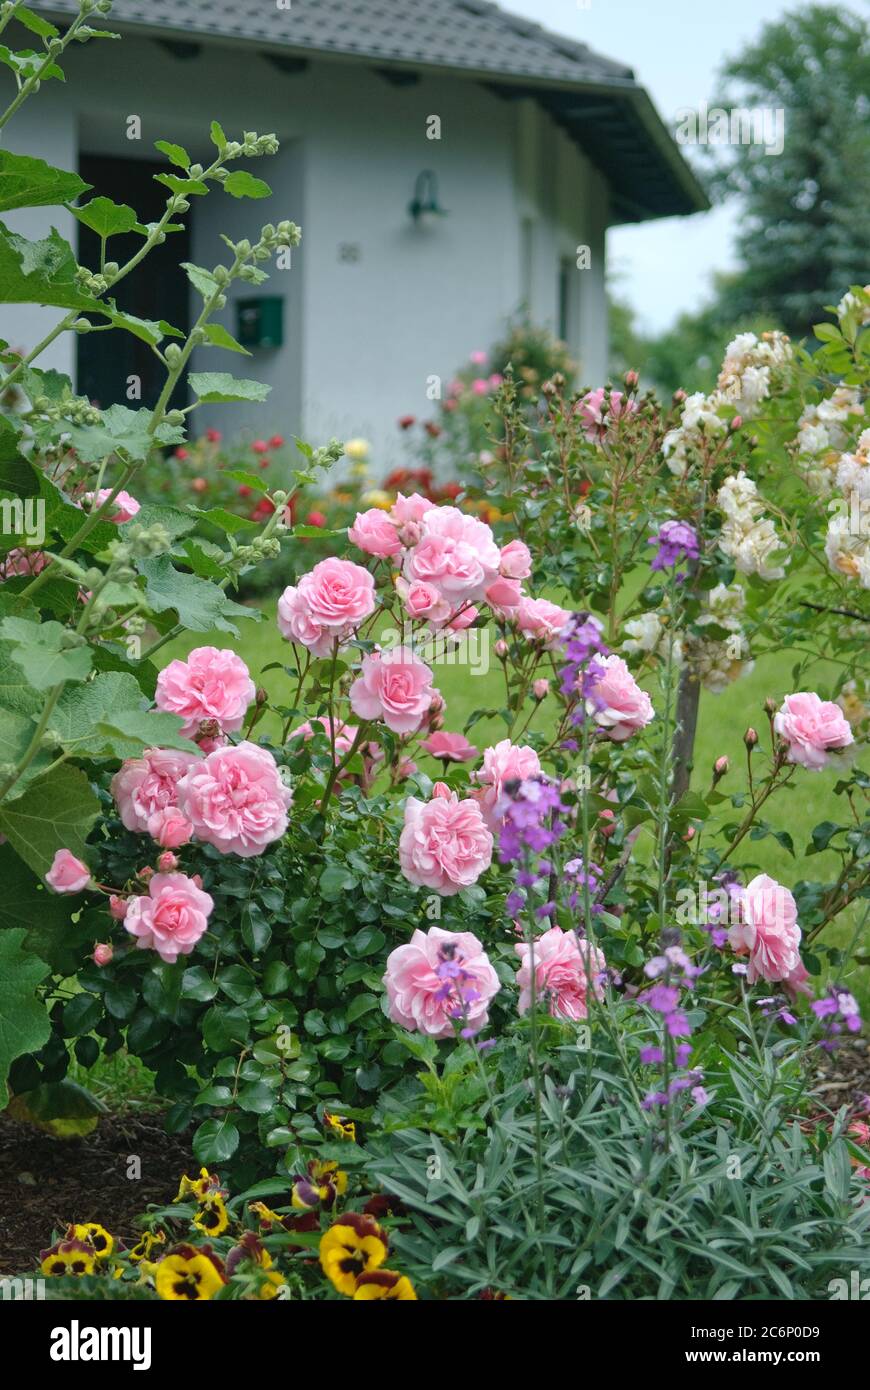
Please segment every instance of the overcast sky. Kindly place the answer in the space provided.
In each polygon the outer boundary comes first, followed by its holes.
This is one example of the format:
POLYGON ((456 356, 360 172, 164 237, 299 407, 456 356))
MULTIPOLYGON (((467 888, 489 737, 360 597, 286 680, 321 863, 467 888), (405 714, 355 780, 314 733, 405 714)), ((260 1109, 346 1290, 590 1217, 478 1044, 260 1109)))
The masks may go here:
MULTIPOLYGON (((664 120, 673 131, 675 115, 681 107, 695 107, 712 96, 717 71, 723 59, 737 53, 766 23, 798 7, 795 0, 729 0, 715 5, 699 0, 501 0, 502 7, 537 21, 632 67, 639 81, 647 88, 664 120)), ((734 266, 733 242, 740 208, 733 203, 707 213, 612 229, 608 238, 609 265, 617 293, 635 307, 641 326, 656 331, 668 326, 680 311, 696 309, 708 296, 712 272, 734 266)))

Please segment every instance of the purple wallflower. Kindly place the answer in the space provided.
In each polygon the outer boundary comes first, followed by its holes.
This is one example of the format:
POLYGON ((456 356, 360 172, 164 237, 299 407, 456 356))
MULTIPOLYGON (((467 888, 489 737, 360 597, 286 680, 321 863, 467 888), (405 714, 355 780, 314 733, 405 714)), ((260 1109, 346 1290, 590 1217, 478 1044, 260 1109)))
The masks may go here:
MULTIPOLYGON (((651 563, 651 570, 656 571, 675 568, 682 559, 692 563, 699 558, 699 543, 696 531, 687 523, 675 520, 664 522, 656 536, 650 538, 648 543, 658 547, 651 563)), ((677 579, 685 577, 678 574, 677 579)))

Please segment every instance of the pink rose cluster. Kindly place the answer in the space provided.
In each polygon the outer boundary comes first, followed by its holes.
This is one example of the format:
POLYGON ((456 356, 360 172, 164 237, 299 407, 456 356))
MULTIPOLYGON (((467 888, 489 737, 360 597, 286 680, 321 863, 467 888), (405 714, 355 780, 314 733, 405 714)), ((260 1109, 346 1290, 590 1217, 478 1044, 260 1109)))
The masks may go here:
POLYGON ((405 804, 404 824, 399 843, 399 859, 402 872, 410 883, 432 889, 444 896, 450 896, 475 883, 490 865, 493 851, 493 836, 484 821, 480 806, 471 798, 460 798, 442 782, 435 782, 431 800, 426 803, 410 796, 405 804))
POLYGON ((287 587, 279 599, 277 619, 279 629, 284 637, 305 647, 316 657, 330 656, 335 649, 352 638, 362 622, 375 611, 374 579, 367 569, 350 561, 331 557, 320 562, 309 572, 300 578, 298 585, 287 587))
POLYGON ((575 933, 554 926, 535 939, 532 950, 528 943, 517 944, 514 949, 522 961, 516 976, 520 990, 519 1011, 521 1015, 529 1009, 532 999, 532 956, 534 960, 534 979, 536 1000, 545 1005, 552 1016, 575 1022, 587 1018, 589 991, 598 999, 603 997, 602 975, 605 969, 605 960, 602 952, 585 941, 579 941, 575 933))
POLYGON ((617 422, 624 417, 635 414, 638 407, 635 401, 618 390, 607 390, 604 386, 587 393, 577 404, 574 409, 581 420, 586 437, 593 442, 600 441, 604 438, 610 425, 617 422))
POLYGON ((814 771, 821 771, 829 761, 830 754, 844 748, 853 742, 853 733, 839 706, 832 701, 822 701, 815 692, 798 692, 787 696, 774 718, 774 730, 786 743, 788 761, 814 771))
POLYGON ((433 926, 427 933, 415 929, 410 942, 393 950, 388 958, 383 982, 386 988, 391 1020, 410 1031, 417 1031, 434 1038, 454 1037, 461 1016, 463 1031, 476 1032, 487 1024, 489 1004, 500 988, 497 976, 479 940, 470 932, 453 933, 433 926), (451 977, 457 969, 462 972, 465 984, 453 983, 451 977), (464 1001, 460 1004, 460 991, 464 1001))
POLYGON ((286 832, 292 793, 282 780, 275 760, 268 751, 248 741, 217 749, 193 764, 178 784, 179 808, 190 823, 196 839, 212 845, 222 853, 248 858, 258 855, 286 832))
POLYGON ((786 982, 798 988, 806 976, 799 953, 801 930, 797 921, 797 908, 792 892, 766 874, 759 874, 745 888, 732 890, 738 920, 729 928, 729 942, 736 954, 747 956, 747 980, 751 985, 760 979, 770 982, 786 982))
POLYGON ((173 849, 189 842, 194 828, 178 807, 178 789, 180 780, 197 760, 196 755, 172 749, 153 748, 144 751, 140 758, 126 760, 112 779, 111 790, 123 824, 130 831, 148 834, 164 848, 173 849))
POLYGON ((214 905, 213 900, 193 879, 182 873, 174 872, 165 874, 154 874, 149 881, 147 894, 130 898, 123 918, 125 930, 135 937, 138 949, 154 949, 163 961, 174 963, 180 955, 188 955, 206 931, 209 917, 214 905))
POLYGON ((184 720, 180 733, 186 737, 195 738, 203 721, 216 722, 223 733, 238 731, 242 726, 248 707, 255 698, 256 690, 245 662, 232 651, 208 646, 194 649, 186 660, 177 659, 169 663, 158 675, 155 697, 157 708, 177 715, 184 720))
POLYGON ((507 738, 484 750, 483 769, 471 775, 477 786, 474 796, 479 805, 485 822, 492 831, 497 830, 501 820, 498 809, 503 797, 505 784, 533 779, 541 775, 542 770, 538 754, 528 745, 515 745, 507 738))
POLYGON ((603 670, 602 676, 592 685, 587 703, 587 712, 613 742, 623 742, 649 724, 654 717, 654 710, 649 695, 638 686, 624 660, 615 654, 596 659, 603 670))

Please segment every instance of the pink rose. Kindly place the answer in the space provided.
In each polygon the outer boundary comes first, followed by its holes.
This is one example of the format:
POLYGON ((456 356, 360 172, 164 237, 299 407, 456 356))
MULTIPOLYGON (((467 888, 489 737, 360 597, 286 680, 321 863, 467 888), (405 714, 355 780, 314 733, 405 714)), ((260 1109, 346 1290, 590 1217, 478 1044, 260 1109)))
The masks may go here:
MULTIPOLYGON (((140 510, 140 502, 125 491, 121 490, 117 494, 112 505, 113 509, 105 519, 117 525, 122 524, 132 519, 140 510)), ((96 501, 94 493, 86 493, 84 499, 95 510, 104 503, 111 494, 112 488, 103 488, 96 493, 96 501)))
POLYGON ((748 954, 747 980, 751 984, 760 978, 770 982, 784 981, 795 974, 800 964, 799 944, 801 939, 801 930, 797 923, 797 908, 792 892, 768 876, 763 874, 757 876, 742 890, 731 890, 739 921, 730 925, 729 943, 736 954, 748 954))
POLYGON ((3 581, 12 577, 26 575, 35 576, 41 572, 49 562, 48 554, 43 551, 16 547, 9 550, 0 560, 0 575, 3 581))
POLYGON ((241 729, 249 704, 255 699, 256 689, 244 661, 230 650, 206 646, 194 649, 186 660, 174 660, 158 674, 155 701, 159 709, 179 715, 185 721, 180 732, 188 738, 197 732, 202 721, 215 719, 226 733, 241 729))
POLYGON ((571 616, 569 612, 545 599, 535 599, 524 597, 520 600, 516 615, 516 621, 519 628, 527 637, 548 643, 553 641, 565 627, 571 616))
POLYGON ((213 845, 221 852, 250 857, 261 854, 268 844, 282 837, 287 827, 292 794, 282 781, 275 760, 268 751, 244 740, 237 745, 217 750, 195 764, 179 784, 179 808, 190 822, 197 838, 213 845))
POLYGON ((434 585, 420 580, 407 580, 399 576, 396 582, 396 589, 403 601, 405 610, 412 619, 425 620, 438 623, 446 621, 451 616, 451 605, 434 585))
POLYGON ((431 669, 407 647, 397 647, 382 653, 372 653, 363 658, 361 675, 350 688, 350 702, 354 713, 364 720, 382 719, 393 732, 403 734, 414 732, 427 714, 434 694, 431 669))
POLYGON ((111 791, 125 829, 141 833, 149 832, 149 820, 156 814, 177 805, 177 787, 180 779, 197 759, 195 755, 176 750, 155 748, 144 751, 140 758, 126 760, 111 780, 111 791))
POLYGON ((525 745, 513 745, 509 739, 504 739, 494 746, 484 750, 482 770, 472 775, 481 790, 475 794, 480 805, 486 822, 492 830, 496 830, 500 822, 494 810, 502 797, 505 784, 515 781, 524 781, 539 776, 542 770, 539 758, 534 749, 525 745))
MULTIPOLYGON (((553 926, 535 940, 533 951, 536 1001, 545 1004, 551 1015, 576 1022, 587 1017, 587 997, 591 985, 595 998, 603 998, 603 988, 599 979, 605 968, 603 952, 584 941, 579 943, 575 933, 553 926)), ((516 977, 520 989, 519 1012, 524 1014, 531 1005, 532 953, 528 944, 517 944, 514 949, 522 961, 516 977)))
POLYGON ((531 554, 527 546, 521 540, 515 539, 502 548, 500 552, 500 573, 505 577, 518 580, 528 578, 531 574, 531 554))
POLYGON ((390 1019, 411 1031, 418 1031, 434 1038, 452 1038, 460 1025, 474 1033, 487 1024, 489 1004, 500 988, 497 976, 479 940, 471 933, 446 931, 433 926, 427 933, 415 929, 410 942, 393 950, 389 955, 383 981, 387 990, 390 1019), (478 996, 463 1004, 459 992, 478 996), (463 977, 451 979, 457 965, 463 977))
POLYGON ((72 854, 70 850, 63 848, 56 852, 51 866, 45 877, 46 883, 58 894, 72 894, 80 892, 88 885, 91 875, 88 866, 72 854))
POLYGON ((388 558, 399 554, 403 547, 399 538, 397 528, 387 513, 377 508, 372 508, 363 513, 358 513, 354 522, 348 531, 348 537, 352 543, 367 554, 380 558, 388 558))
POLYGON ((853 733, 839 706, 832 701, 822 701, 815 692, 799 692, 787 696, 774 718, 774 730, 788 743, 788 761, 818 772, 828 763, 830 751, 843 748, 853 742, 853 733))
POLYGON ((614 742, 622 742, 646 726, 654 717, 654 710, 649 695, 638 686, 623 659, 614 653, 599 661, 605 672, 592 687, 590 697, 587 701, 587 711, 614 742))
POLYGON ((99 967, 104 967, 111 963, 114 953, 112 945, 108 943, 96 943, 92 955, 92 959, 95 965, 99 967))
POLYGON ((375 611, 374 579, 367 569, 352 562, 331 557, 320 562, 299 580, 298 586, 288 586, 278 603, 278 627, 284 636, 307 647, 318 657, 330 655, 336 642, 346 642, 364 620, 375 611))
POLYGON ((469 742, 462 734, 446 732, 435 732, 421 743, 421 747, 433 757, 445 762, 461 762, 474 760, 478 755, 478 749, 469 742))
POLYGON ((154 841, 165 849, 176 849, 190 842, 193 832, 192 825, 177 807, 168 806, 155 812, 148 820, 148 832, 154 841))
POLYGON ((420 522, 421 540, 405 555, 404 574, 408 580, 420 580, 432 584, 456 607, 462 602, 482 599, 486 589, 498 576, 500 556, 490 526, 452 506, 436 506, 425 511, 420 522))
POLYGON ((500 614, 505 616, 512 615, 519 606, 523 598, 520 580, 503 577, 499 577, 486 589, 484 597, 489 605, 500 614))
POLYGON ((390 513, 393 521, 398 527, 403 527, 410 523, 420 523, 425 513, 431 510, 435 504, 418 493, 405 498, 399 491, 390 513))
POLYGON ((473 605, 465 605, 453 614, 446 626, 449 630, 454 632, 461 631, 471 626, 479 615, 479 610, 473 605))
POLYGON ((139 949, 153 949, 165 962, 174 963, 180 955, 188 955, 207 929, 209 916, 214 906, 213 899, 183 873, 154 874, 149 883, 148 895, 132 897, 124 923, 126 930, 137 939, 139 949))
POLYGON ((399 844, 399 859, 402 872, 409 882, 433 889, 444 896, 451 896, 474 883, 489 866, 492 858, 493 837, 486 825, 479 805, 471 798, 460 799, 442 783, 436 783, 431 801, 425 803, 411 796, 406 803, 404 822, 399 844))

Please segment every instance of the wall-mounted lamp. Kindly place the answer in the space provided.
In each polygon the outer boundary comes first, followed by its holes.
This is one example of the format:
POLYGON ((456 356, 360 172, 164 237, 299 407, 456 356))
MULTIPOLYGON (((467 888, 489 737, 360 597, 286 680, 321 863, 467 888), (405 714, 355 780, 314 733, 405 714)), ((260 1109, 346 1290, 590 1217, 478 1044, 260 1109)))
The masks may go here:
POLYGON ((417 226, 426 226, 434 216, 447 216, 447 211, 439 205, 437 178, 433 170, 423 170, 415 180, 414 195, 408 207, 409 213, 417 226))

